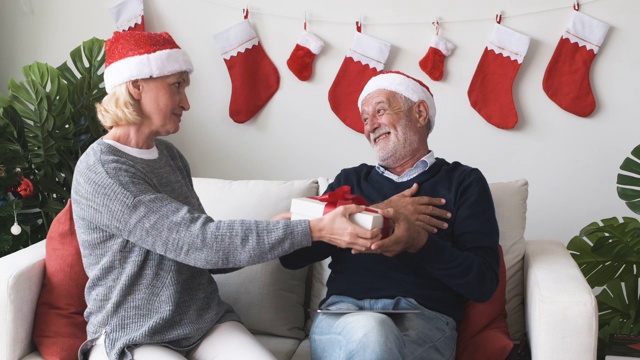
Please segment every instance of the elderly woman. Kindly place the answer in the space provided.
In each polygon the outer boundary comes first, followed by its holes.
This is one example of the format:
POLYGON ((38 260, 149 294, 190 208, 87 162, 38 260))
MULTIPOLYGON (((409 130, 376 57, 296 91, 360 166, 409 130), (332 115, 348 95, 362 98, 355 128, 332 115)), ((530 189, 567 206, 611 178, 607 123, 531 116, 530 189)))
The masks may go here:
POLYGON ((169 33, 117 32, 105 42, 106 66, 104 76, 107 95, 97 107, 98 116, 108 132, 85 152, 76 166, 72 195, 74 219, 85 268, 89 278, 85 291, 88 341, 81 347, 90 359, 270 359, 274 358, 246 329, 233 309, 220 298, 212 274, 271 260, 319 240, 345 248, 363 251, 380 238, 380 230, 369 231, 354 225, 347 216, 364 208, 353 205, 344 206, 316 220, 280 221, 259 221, 241 220, 215 221, 206 214, 194 190, 187 161, 172 144, 158 137, 178 132, 183 112, 191 108, 185 92, 193 69, 189 56, 175 42, 169 33))

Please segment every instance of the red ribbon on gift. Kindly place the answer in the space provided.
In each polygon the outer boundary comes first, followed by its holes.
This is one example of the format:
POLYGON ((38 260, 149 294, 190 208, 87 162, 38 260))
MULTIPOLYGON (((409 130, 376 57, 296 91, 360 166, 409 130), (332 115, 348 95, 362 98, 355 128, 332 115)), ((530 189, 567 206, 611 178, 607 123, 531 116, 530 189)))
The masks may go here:
POLYGON ((338 207, 351 204, 368 206, 368 204, 365 199, 357 195, 351 194, 351 190, 350 186, 346 185, 338 188, 332 192, 326 193, 320 196, 313 196, 308 198, 320 201, 326 203, 324 210, 323 215, 328 213, 334 210, 338 207))
MULTIPOLYGON (((312 196, 308 198, 326 203, 323 212, 324 215, 334 210, 338 207, 351 204, 368 206, 369 205, 365 199, 360 196, 352 194, 350 186, 344 185, 331 192, 326 193, 320 196, 312 196)), ((384 223, 382 237, 385 238, 389 235, 389 222, 387 218, 383 218, 384 223)), ((371 212, 379 214, 379 210, 373 208, 365 207, 365 211, 371 212)))

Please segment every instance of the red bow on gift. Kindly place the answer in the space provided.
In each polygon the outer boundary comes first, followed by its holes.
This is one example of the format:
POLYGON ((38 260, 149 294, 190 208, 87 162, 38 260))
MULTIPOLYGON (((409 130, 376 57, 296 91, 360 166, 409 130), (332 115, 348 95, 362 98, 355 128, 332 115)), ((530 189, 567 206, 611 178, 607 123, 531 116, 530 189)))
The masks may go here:
POLYGON ((361 197, 357 195, 351 194, 351 190, 350 186, 346 185, 340 187, 333 191, 319 196, 308 197, 316 200, 326 203, 323 214, 326 214, 336 209, 337 207, 351 204, 368 206, 368 203, 361 197))
MULTIPOLYGON (((333 191, 320 196, 313 196, 308 198, 326 203, 323 211, 323 215, 328 213, 334 210, 338 207, 351 204, 368 206, 369 205, 365 199, 357 195, 351 194, 351 190, 350 186, 346 185, 340 187, 333 191)), ((383 222, 384 222, 382 233, 382 238, 386 238, 390 233, 391 226, 388 219, 384 218, 383 222)), ((379 210, 367 207, 363 211, 379 214, 379 210)))

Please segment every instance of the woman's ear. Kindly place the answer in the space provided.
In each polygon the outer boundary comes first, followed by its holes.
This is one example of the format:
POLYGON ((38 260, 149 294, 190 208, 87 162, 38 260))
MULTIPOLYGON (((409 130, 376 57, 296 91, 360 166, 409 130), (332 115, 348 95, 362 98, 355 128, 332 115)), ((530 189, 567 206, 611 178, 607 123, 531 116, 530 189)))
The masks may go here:
POLYGON ((127 82, 127 88, 132 97, 136 100, 140 100, 141 96, 142 86, 142 81, 138 79, 136 80, 132 80, 127 82))

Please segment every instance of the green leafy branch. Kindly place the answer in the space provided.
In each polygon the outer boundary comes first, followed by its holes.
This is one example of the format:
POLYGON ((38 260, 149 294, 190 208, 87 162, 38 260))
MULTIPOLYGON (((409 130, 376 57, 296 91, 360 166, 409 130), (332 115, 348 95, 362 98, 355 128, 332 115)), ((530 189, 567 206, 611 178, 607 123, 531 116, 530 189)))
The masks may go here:
MULTIPOLYGON (((599 313, 598 358, 604 359, 605 349, 609 339, 609 335, 614 333, 636 335, 640 334, 640 293, 638 283, 640 279, 640 220, 626 216, 621 219, 613 217, 589 224, 580 231, 579 235, 572 238, 566 246, 592 288, 602 288, 596 297, 599 313)), ((617 177, 617 189, 618 197, 625 202, 628 208, 636 214, 640 214, 640 144, 631 151, 631 157, 627 157, 620 166, 621 173, 617 177)))

